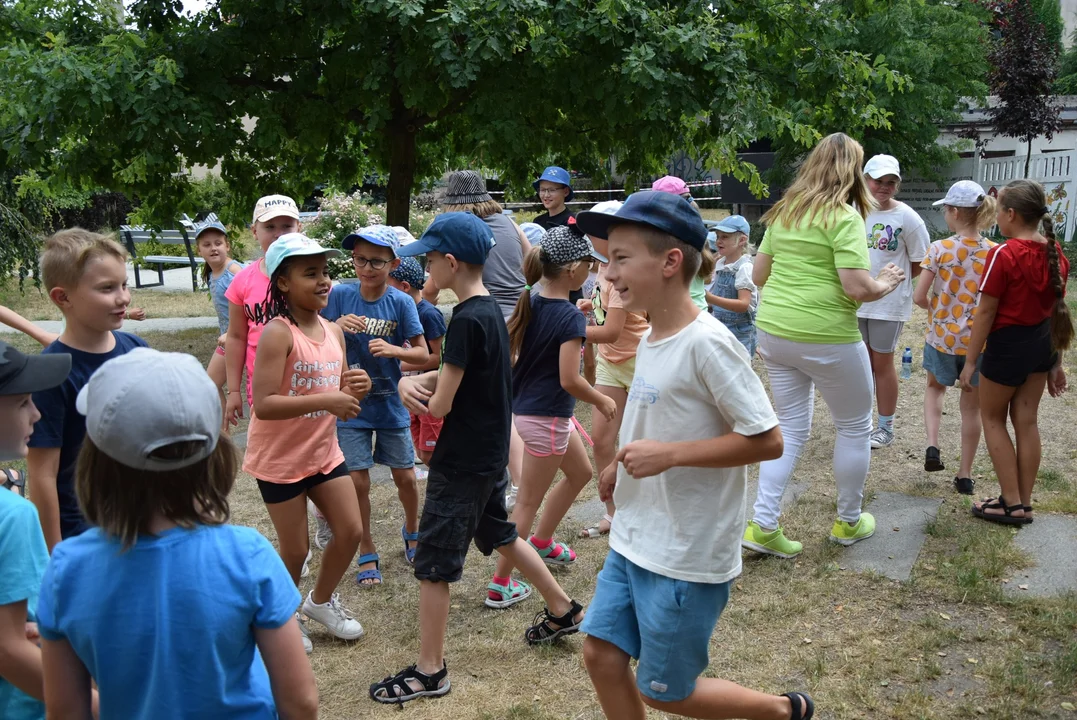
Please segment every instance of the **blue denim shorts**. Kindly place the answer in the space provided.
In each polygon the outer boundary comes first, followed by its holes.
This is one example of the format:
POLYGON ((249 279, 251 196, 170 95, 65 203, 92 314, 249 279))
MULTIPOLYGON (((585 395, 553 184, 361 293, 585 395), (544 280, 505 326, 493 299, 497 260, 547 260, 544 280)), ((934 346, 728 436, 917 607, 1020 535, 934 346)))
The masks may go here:
POLYGON ((683 581, 656 574, 632 563, 611 549, 597 580, 595 592, 580 630, 588 635, 613 644, 638 661, 636 676, 639 692, 660 702, 676 702, 689 697, 695 689, 696 680, 709 665, 709 641, 717 621, 729 598, 731 582, 712 584, 683 581))
MULTIPOLYGON (((965 365, 966 357, 962 356, 943 353, 929 344, 925 344, 923 354, 923 368, 932 374, 940 385, 947 386, 955 386, 965 365)), ((971 384, 976 388, 979 383, 979 370, 983 360, 982 353, 977 359, 977 370, 972 377, 971 384)))
POLYGON ((345 457, 348 472, 370 469, 376 463, 395 469, 414 468, 414 448, 411 437, 410 428, 372 429, 337 427, 337 431, 339 444, 345 457))

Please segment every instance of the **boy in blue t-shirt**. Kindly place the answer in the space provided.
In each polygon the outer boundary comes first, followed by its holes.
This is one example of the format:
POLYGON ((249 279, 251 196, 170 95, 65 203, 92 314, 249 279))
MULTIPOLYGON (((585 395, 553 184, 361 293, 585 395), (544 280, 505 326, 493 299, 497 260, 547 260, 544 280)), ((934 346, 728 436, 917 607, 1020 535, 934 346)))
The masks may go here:
MULTIPOLYGON (((417 260, 411 256, 400 259, 400 265, 389 274, 389 285, 409 295, 415 302, 429 352, 429 358, 425 364, 417 365, 402 362, 401 367, 404 374, 417 374, 438 368, 440 364, 442 341, 446 333, 446 323, 441 310, 420 296, 425 284, 425 273, 417 260)), ((443 424, 443 419, 428 415, 418 415, 409 412, 410 417, 412 438, 418 458, 428 466, 443 424)))
MULTIPOLYGON (((48 560, 48 553, 34 505, 14 491, 0 488, 0 716, 6 720, 42 720, 45 716, 41 651, 28 632, 27 624, 37 622, 37 604, 39 591, 48 560)), ((62 382, 70 370, 71 357, 60 354, 28 356, 0 341, 0 460, 23 458, 27 452, 26 439, 40 415, 31 398, 31 394, 54 387, 62 382)))
POLYGON ((61 353, 71 355, 71 372, 59 386, 34 393, 33 400, 43 417, 35 424, 27 458, 30 496, 38 511, 45 540, 50 552, 61 539, 79 535, 89 527, 78 505, 74 487, 75 466, 85 435, 85 419, 75 409, 75 397, 95 371, 108 360, 146 344, 140 337, 119 331, 132 298, 127 287, 126 250, 109 237, 77 228, 57 232, 46 241, 40 263, 42 280, 52 302, 60 308, 65 320, 64 330, 58 339, 46 347, 41 354, 61 353))
POLYGON ((366 370, 372 381, 371 390, 362 401, 360 414, 352 420, 338 422, 338 439, 358 495, 364 531, 360 547, 358 583, 363 587, 381 584, 380 562, 370 529, 369 469, 376 463, 389 466, 405 513, 405 525, 401 530, 406 560, 412 563, 418 536, 419 499, 414 468, 414 450, 411 443, 409 415, 397 393, 402 361, 416 366, 425 364, 429 356, 415 303, 409 296, 387 285, 389 274, 400 262, 396 255, 399 240, 390 226, 374 225, 360 230, 343 239, 342 249, 351 253, 359 283, 338 285, 332 289, 323 317, 340 325, 345 333, 347 360, 350 367, 366 370))

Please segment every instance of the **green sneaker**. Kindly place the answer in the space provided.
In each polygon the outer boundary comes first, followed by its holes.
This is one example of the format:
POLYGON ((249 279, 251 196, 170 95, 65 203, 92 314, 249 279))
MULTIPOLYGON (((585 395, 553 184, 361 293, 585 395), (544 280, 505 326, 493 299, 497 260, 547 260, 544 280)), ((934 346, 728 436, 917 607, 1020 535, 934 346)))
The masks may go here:
POLYGON ((785 559, 793 558, 802 552, 803 547, 801 543, 786 538, 781 527, 771 532, 765 532, 755 521, 749 521, 741 542, 742 547, 759 553, 773 555, 785 559))
POLYGON ((851 524, 837 519, 831 529, 830 540, 845 546, 849 546, 874 535, 876 524, 875 519, 870 513, 862 512, 857 524, 851 524))

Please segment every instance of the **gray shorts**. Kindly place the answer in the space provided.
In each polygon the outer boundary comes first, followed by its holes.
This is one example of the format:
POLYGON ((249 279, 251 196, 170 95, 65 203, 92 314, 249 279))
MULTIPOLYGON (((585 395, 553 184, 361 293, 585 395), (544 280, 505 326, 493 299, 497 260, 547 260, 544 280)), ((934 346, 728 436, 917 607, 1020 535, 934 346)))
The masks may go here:
POLYGON ((864 342, 872 352, 883 354, 891 354, 895 352, 905 322, 863 318, 858 318, 859 329, 864 342))

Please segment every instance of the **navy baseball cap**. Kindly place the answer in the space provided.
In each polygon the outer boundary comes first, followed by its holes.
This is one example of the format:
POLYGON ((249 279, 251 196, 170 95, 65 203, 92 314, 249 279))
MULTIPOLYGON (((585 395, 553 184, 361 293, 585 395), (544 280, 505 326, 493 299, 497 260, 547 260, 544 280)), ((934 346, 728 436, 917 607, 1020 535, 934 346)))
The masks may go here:
POLYGON ((384 225, 372 225, 358 230, 345 237, 341 243, 341 249, 351 252, 358 240, 363 240, 377 246, 386 247, 393 251, 395 257, 400 244, 396 231, 391 227, 384 225))
POLYGON ((389 276, 401 282, 407 282, 413 288, 421 290, 424 286, 425 280, 425 273, 417 260, 412 257, 405 257, 400 260, 398 267, 390 272, 389 276))
POLYGON ((216 230, 227 236, 227 230, 221 222, 217 220, 209 221, 197 226, 194 237, 195 242, 197 243, 198 238, 205 232, 209 230, 216 230))
POLYGON ((715 229, 720 232, 729 233, 742 233, 748 237, 751 233, 751 229, 750 225, 746 219, 739 215, 732 215, 719 222, 715 229))
POLYGON ((569 188, 569 192, 566 198, 566 202, 571 200, 574 196, 574 192, 571 187, 571 177, 567 170, 557 166, 550 166, 544 169, 542 174, 537 180, 533 182, 533 188, 538 192, 540 181, 547 181, 562 184, 569 188))
POLYGON ((484 265, 490 249, 496 244, 492 232, 485 222, 470 212, 450 212, 439 214, 423 234, 417 241, 397 250, 398 257, 407 257, 434 252, 453 255, 457 260, 476 265, 484 265))
POLYGON ((586 234, 607 240, 610 227, 621 224, 635 224, 646 225, 671 235, 698 250, 703 250, 707 237, 707 230, 700 215, 687 200, 678 195, 659 191, 647 190, 632 194, 614 215, 587 210, 576 217, 578 227, 586 234))

